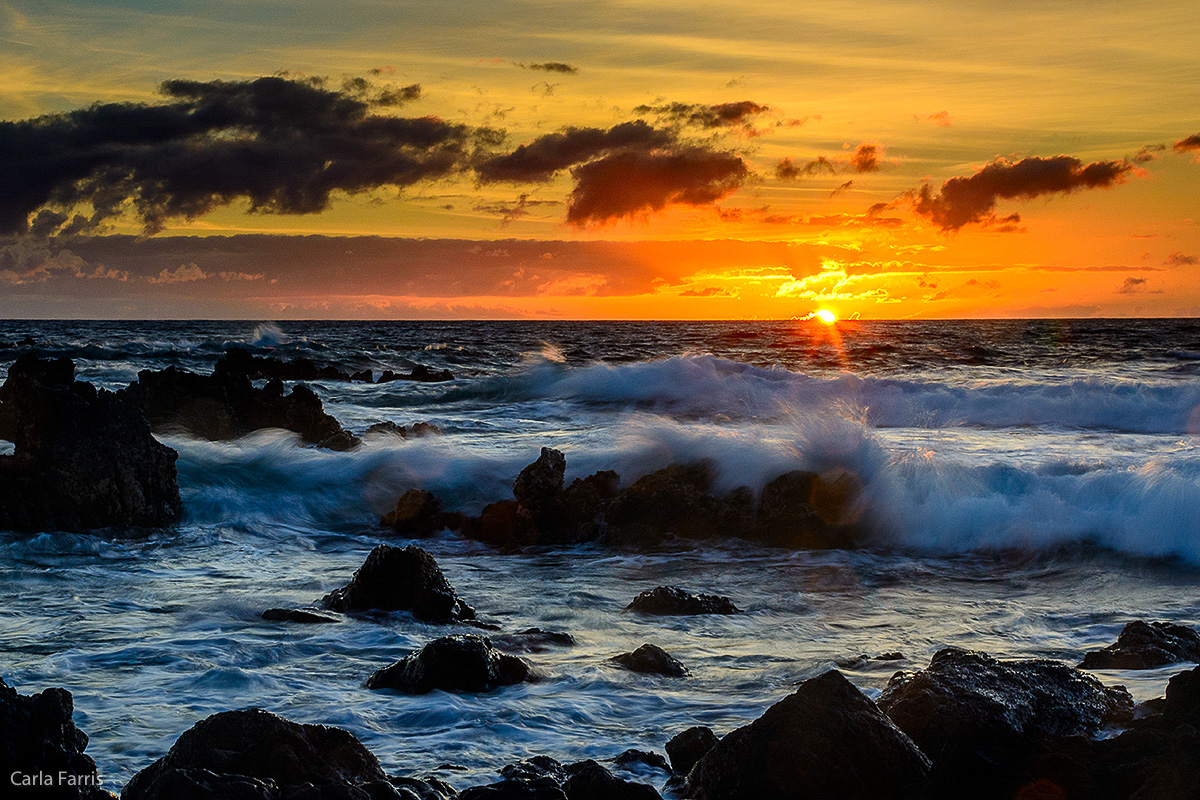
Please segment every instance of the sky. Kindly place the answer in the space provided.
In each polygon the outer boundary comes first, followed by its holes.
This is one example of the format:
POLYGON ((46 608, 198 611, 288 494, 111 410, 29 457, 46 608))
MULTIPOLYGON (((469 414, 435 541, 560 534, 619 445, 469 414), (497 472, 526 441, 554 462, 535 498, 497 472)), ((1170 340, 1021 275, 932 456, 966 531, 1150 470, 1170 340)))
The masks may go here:
POLYGON ((225 0, 90 2, 0 0, 0 315, 9 318, 338 318, 787 319, 829 309, 841 318, 1200 316, 1200 18, 1190 0, 1135 4, 1105 0, 853 2, 618 0, 565 1, 225 0))

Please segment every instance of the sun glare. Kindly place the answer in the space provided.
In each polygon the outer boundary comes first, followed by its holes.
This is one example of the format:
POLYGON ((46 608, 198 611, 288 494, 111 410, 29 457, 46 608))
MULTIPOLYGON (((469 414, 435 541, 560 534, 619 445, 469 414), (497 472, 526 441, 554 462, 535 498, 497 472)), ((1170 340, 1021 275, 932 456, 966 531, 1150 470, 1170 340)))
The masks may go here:
POLYGON ((832 324, 836 322, 837 318, 834 312, 828 309, 821 309, 815 312, 814 316, 822 322, 826 324, 832 324))

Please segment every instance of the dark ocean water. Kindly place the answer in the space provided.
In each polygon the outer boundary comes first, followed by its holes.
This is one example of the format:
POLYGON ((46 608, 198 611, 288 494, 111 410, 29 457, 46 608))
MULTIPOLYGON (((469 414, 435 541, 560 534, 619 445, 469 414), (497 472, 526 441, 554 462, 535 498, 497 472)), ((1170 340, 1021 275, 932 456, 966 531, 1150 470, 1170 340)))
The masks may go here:
MULTIPOLYGON (((217 711, 256 704, 300 721, 342 725, 360 737, 392 772, 424 774, 447 762, 466 768, 436 773, 459 787, 481 782, 509 760, 541 753, 564 759, 612 757, 627 747, 656 748, 689 724, 708 724, 722 733, 757 716, 797 682, 851 656, 901 650, 907 661, 847 672, 867 692, 877 691, 896 668, 921 666, 938 647, 953 644, 1007 656, 1049 656, 1075 662, 1138 617, 1196 623, 1200 597, 1200 323, 1193 320, 1091 321, 626 323, 428 322, 420 323, 0 322, 0 343, 32 336, 42 354, 75 358, 79 377, 113 389, 129 383, 139 370, 173 365, 204 372, 233 343, 279 357, 307 357, 347 369, 449 368, 457 379, 444 384, 312 384, 330 412, 355 433, 381 420, 435 422, 446 435, 406 441, 383 436, 348 454, 308 449, 281 432, 263 432, 231 444, 164 437, 177 451, 186 518, 178 528, 150 536, 0 533, 0 676, 23 692, 61 685, 75 693, 76 715, 108 787, 116 789, 199 719, 217 711), (401 696, 364 690, 367 674, 448 630, 406 617, 309 627, 264 622, 257 615, 266 607, 305 605, 345 582, 381 537, 377 520, 406 488, 425 486, 466 511, 509 495, 513 476, 547 444, 567 454, 567 479, 612 467, 627 481, 674 461, 711 457, 723 486, 760 485, 789 469, 843 467, 865 483, 869 547, 854 552, 794 552, 756 548, 738 540, 651 554, 584 548, 502 555, 450 535, 425 542, 459 592, 484 617, 512 630, 534 625, 572 632, 579 646, 528 657, 548 679, 486 695, 401 696), (722 618, 640 619, 621 610, 638 592, 662 584, 725 594, 750 613, 722 618), (693 677, 678 682, 619 671, 605 661, 648 640, 661 645, 692 669, 693 677)), ((1127 685, 1139 699, 1159 694, 1172 669, 1099 675, 1127 685)), ((18 350, 0 350, 4 370, 18 350)))

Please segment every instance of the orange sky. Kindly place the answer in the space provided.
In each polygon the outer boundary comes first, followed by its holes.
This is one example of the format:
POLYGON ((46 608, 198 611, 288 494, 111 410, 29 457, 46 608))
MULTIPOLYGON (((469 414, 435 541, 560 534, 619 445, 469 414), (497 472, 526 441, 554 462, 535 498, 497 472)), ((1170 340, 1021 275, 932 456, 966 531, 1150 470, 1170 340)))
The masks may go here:
POLYGON ((1200 25, 1191 3, 1039 2, 791 3, 675 2, 349 2, 337 8, 318 2, 32 2, 0 2, 0 178, 10 202, 0 213, 0 314, 10 317, 315 317, 788 318, 829 307, 842 317, 1193 316, 1200 313, 1200 55, 1200 25), (305 96, 284 111, 252 81, 273 74, 305 96), (234 90, 246 101, 218 125, 204 116, 234 90), (310 99, 355 111, 313 120, 310 99))

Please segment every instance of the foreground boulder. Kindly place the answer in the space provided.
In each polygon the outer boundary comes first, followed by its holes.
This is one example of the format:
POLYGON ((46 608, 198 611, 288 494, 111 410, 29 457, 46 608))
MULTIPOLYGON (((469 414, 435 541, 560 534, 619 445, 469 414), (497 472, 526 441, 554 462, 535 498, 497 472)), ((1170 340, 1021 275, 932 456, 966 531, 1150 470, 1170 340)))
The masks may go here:
POLYGON ((1191 662, 1200 662, 1200 632, 1185 626, 1161 622, 1134 621, 1127 624, 1121 632, 1116 642, 1101 650, 1089 652, 1078 666, 1082 669, 1125 669, 1134 670, 1149 669, 1174 663, 1191 662))
POLYGON ((1044 660, 1001 662, 985 654, 956 648, 946 648, 937 652, 926 669, 910 673, 896 672, 878 701, 879 707, 934 760, 951 743, 957 748, 995 748, 999 754, 1011 743, 1096 733, 1104 723, 1126 720, 1132 716, 1133 700, 1123 687, 1107 688, 1093 677, 1059 662, 1044 660))
POLYGON ((201 721, 180 736, 167 754, 134 776, 122 794, 123 800, 243 800, 281 800, 293 797, 336 797, 348 800, 367 800, 397 796, 375 757, 349 731, 325 726, 298 724, 257 708, 219 713, 201 721))
POLYGON ((710 614, 727 615, 741 613, 729 598, 716 595, 690 593, 675 587, 658 587, 639 594, 626 608, 631 611, 652 615, 706 615, 710 614))
POLYGON ((593 760, 587 760, 567 766, 567 770, 569 777, 562 786, 568 800, 661 800, 660 794, 652 787, 646 784, 622 779, 615 776, 605 767, 593 760))
POLYGON ((305 443, 333 450, 348 450, 360 445, 360 440, 344 430, 334 417, 324 413, 321 401, 311 389, 302 384, 294 386, 290 393, 286 393, 282 381, 277 378, 258 389, 245 374, 219 370, 206 376, 168 366, 164 371, 139 371, 138 380, 118 393, 123 400, 141 410, 156 431, 165 433, 180 432, 211 441, 236 439, 259 429, 277 428, 296 432, 305 443))
POLYGON ((685 677, 689 671, 676 659, 660 647, 648 643, 642 645, 630 653, 623 654, 613 657, 612 661, 630 671, 647 674, 655 674, 671 677, 685 677))
POLYGON ((0 456, 0 530, 85 530, 113 526, 162 527, 174 522, 183 514, 175 464, 177 453, 153 439, 150 426, 140 412, 109 392, 74 380, 74 364, 68 359, 48 360, 25 354, 15 361, 0 391, 0 438, 14 443, 14 455, 0 456))
POLYGON ((402 548, 380 545, 372 551, 347 585, 326 595, 321 602, 328 609, 341 612, 369 610, 394 611, 410 611, 418 618, 434 622, 454 622, 474 619, 474 610, 458 597, 431 554, 413 545, 402 548))
POLYGON ((410 694, 423 694, 435 690, 481 693, 533 679, 533 672, 523 659, 497 651, 487 638, 472 634, 462 634, 440 638, 429 643, 420 650, 372 674, 365 685, 370 689, 391 689, 410 694))
POLYGON ((113 798, 109 792, 102 790, 95 762, 84 753, 89 737, 73 723, 73 701, 71 693, 61 688, 51 688, 30 696, 22 696, 0 679, 0 776, 8 787, 8 796, 49 798, 67 800, 99 800, 113 798), (41 776, 48 776, 51 785, 27 784, 26 779, 35 780, 41 776))
POLYGON ((719 742, 718 738, 710 728, 702 726, 694 726, 683 731, 668 741, 665 748, 669 758, 672 769, 680 775, 686 776, 695 764, 719 742))
POLYGON ((685 796, 701 800, 828 800, 832 798, 869 798, 873 800, 899 799, 929 771, 929 760, 873 703, 838 672, 833 670, 800 684, 796 692, 772 706, 759 719, 726 735, 694 765, 687 778, 685 796))

